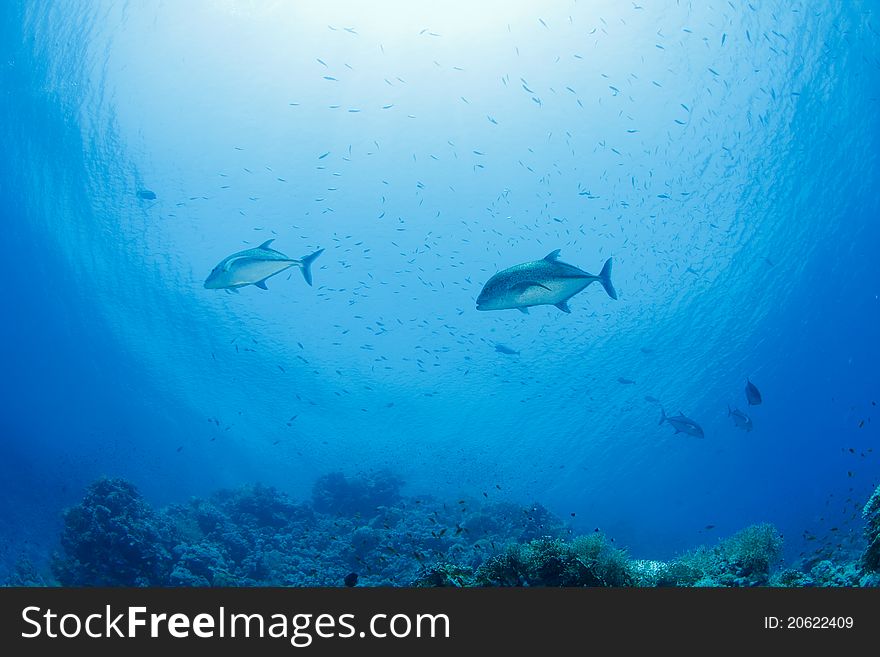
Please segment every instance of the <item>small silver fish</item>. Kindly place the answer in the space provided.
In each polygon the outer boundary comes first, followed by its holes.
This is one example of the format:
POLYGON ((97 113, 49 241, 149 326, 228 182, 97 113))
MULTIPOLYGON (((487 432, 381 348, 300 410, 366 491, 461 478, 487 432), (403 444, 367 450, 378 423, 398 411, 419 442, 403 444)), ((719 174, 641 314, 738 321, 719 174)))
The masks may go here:
POLYGON ((624 385, 635 384, 635 381, 633 380, 622 377, 619 377, 617 381, 619 383, 624 385))
POLYGON ((734 425, 739 428, 743 429, 748 432, 752 431, 753 427, 753 423, 750 417, 738 409, 732 409, 728 405, 728 416, 733 418, 734 425))
POLYGON ((679 415, 670 417, 665 414, 665 410, 661 407, 661 417, 658 424, 662 425, 664 422, 668 422, 675 429, 675 433, 683 433, 700 438, 704 438, 704 433, 702 429, 696 422, 685 416, 680 411, 679 415))
POLYGON ((520 352, 512 349, 498 342, 495 346, 496 353, 497 352, 509 355, 518 355, 520 352))
POLYGON ((749 405, 760 405, 762 402, 762 396, 760 392, 756 386, 747 378, 747 383, 745 388, 745 392, 747 400, 749 405))

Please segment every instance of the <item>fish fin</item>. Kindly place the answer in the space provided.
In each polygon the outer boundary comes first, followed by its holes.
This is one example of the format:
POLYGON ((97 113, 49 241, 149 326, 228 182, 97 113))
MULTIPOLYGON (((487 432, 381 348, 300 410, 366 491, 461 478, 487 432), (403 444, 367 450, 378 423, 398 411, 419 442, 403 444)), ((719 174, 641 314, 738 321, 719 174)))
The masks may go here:
POLYGON ((731 416, 732 414, 732 410, 728 403, 728 416, 731 416))
POLYGON ((550 291, 550 288, 536 281, 523 281, 513 286, 512 285, 512 289, 525 292, 529 287, 540 287, 546 290, 550 291))
POLYGON ((257 248, 265 250, 269 249, 269 245, 276 239, 274 238, 273 238, 266 241, 257 247, 257 248))
POLYGON ((243 255, 231 257, 226 260, 222 270, 226 271, 230 271, 233 265, 241 261, 250 260, 254 259, 253 256, 243 255))
POLYGON ((566 313, 571 313, 571 311, 567 303, 567 301, 562 301, 554 305, 558 308, 558 309, 566 313))
POLYGON ((529 314, 529 312, 528 307, 518 307, 517 309, 524 314, 529 314))
POLYGON ((307 256, 303 256, 300 261, 300 264, 303 276, 307 283, 311 286, 312 282, 311 265, 314 260, 323 253, 324 249, 320 249, 307 256))
POLYGON ((661 415, 660 420, 657 424, 661 425, 665 422, 667 418, 665 412, 665 411, 661 405, 661 415))
POLYGON ((615 300, 618 299, 617 293, 611 281, 612 258, 608 258, 605 263, 598 277, 599 282, 601 283, 609 297, 615 300))
POLYGON ((264 290, 268 290, 268 288, 266 284, 265 279, 264 279, 254 283, 254 285, 264 290))
POLYGON ((557 260, 561 251, 561 249, 556 249, 543 258, 545 260, 551 262, 553 262, 557 260))

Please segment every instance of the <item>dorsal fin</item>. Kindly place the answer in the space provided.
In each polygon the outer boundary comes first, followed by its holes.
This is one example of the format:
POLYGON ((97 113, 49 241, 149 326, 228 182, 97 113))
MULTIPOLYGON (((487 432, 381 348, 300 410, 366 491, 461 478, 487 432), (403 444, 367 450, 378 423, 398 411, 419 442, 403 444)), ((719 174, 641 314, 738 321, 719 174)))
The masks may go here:
POLYGON ((272 238, 263 243, 258 247, 256 248, 263 249, 269 249, 269 245, 273 242, 275 238, 272 238))
POLYGON ((556 261, 558 259, 561 249, 556 249, 543 258, 543 259, 547 261, 552 262, 556 261))

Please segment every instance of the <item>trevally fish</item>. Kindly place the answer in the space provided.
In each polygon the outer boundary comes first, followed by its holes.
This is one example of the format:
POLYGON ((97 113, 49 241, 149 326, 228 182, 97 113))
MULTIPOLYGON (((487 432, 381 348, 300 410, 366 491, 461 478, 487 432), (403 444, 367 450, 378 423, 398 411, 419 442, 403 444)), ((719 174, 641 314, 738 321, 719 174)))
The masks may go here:
POLYGON ((749 405, 760 405, 762 402, 762 397, 760 392, 756 386, 747 378, 747 384, 745 388, 745 392, 747 400, 749 405))
POLYGON ((676 435, 679 432, 700 438, 704 437, 704 433, 702 429, 696 422, 685 416, 681 412, 676 416, 667 416, 664 409, 661 406, 661 417, 659 423, 661 426, 665 421, 674 427, 676 435))
POLYGON ((204 283, 206 289, 234 289, 252 284, 267 291, 266 280, 294 266, 299 266, 308 285, 312 285, 311 264, 325 249, 321 249, 299 259, 293 259, 271 248, 270 244, 275 240, 271 239, 257 247, 238 252, 227 257, 214 268, 204 283))
POLYGON ((485 285, 477 298, 477 310, 519 309, 522 313, 527 313, 529 307, 539 305, 553 305, 567 313, 571 312, 567 302, 571 297, 580 292, 595 281, 599 281, 612 299, 618 299, 610 278, 612 265, 611 257, 607 260, 598 276, 587 273, 572 265, 558 261, 560 250, 556 249, 541 260, 519 264, 494 274, 485 285))
POLYGON ((732 409, 728 405, 728 416, 733 418, 734 425, 747 431, 752 431, 753 427, 753 423, 750 417, 738 409, 732 409))
POLYGON ((508 355, 517 355, 521 352, 515 350, 500 343, 497 343, 495 346, 496 353, 497 352, 508 355))

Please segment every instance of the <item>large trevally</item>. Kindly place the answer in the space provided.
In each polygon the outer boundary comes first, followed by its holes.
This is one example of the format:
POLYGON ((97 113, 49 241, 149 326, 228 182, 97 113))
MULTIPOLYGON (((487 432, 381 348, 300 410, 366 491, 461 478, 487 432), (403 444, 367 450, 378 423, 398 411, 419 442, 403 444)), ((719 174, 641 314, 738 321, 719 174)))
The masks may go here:
POLYGON ((762 402, 762 396, 758 388, 747 378, 747 383, 745 388, 745 392, 747 399, 749 405, 760 405, 762 402))
POLYGON ((739 428, 743 429, 746 431, 752 431, 753 427, 753 423, 750 417, 738 409, 732 409, 728 404, 728 416, 733 418, 734 425, 739 428))
POLYGON ((560 250, 556 249, 541 260, 519 264, 497 273, 486 283, 476 301, 478 310, 518 309, 526 314, 529 307, 539 305, 553 305, 566 313, 571 312, 567 302, 573 296, 580 292, 595 281, 600 282, 611 299, 618 299, 610 278, 612 263, 611 257, 606 261, 599 275, 592 275, 574 266, 558 260, 560 250))
POLYGON ((311 263, 323 252, 323 248, 299 259, 291 258, 269 247, 275 239, 270 239, 257 247, 232 254, 219 263, 212 271, 204 283, 204 288, 233 290, 251 284, 267 291, 266 280, 294 266, 299 266, 308 285, 312 285, 311 263))
POLYGON ((674 427, 676 434, 683 433, 700 438, 704 437, 703 429, 693 420, 684 416, 681 412, 676 416, 667 416, 664 409, 661 406, 661 417, 658 425, 667 422, 674 427))

